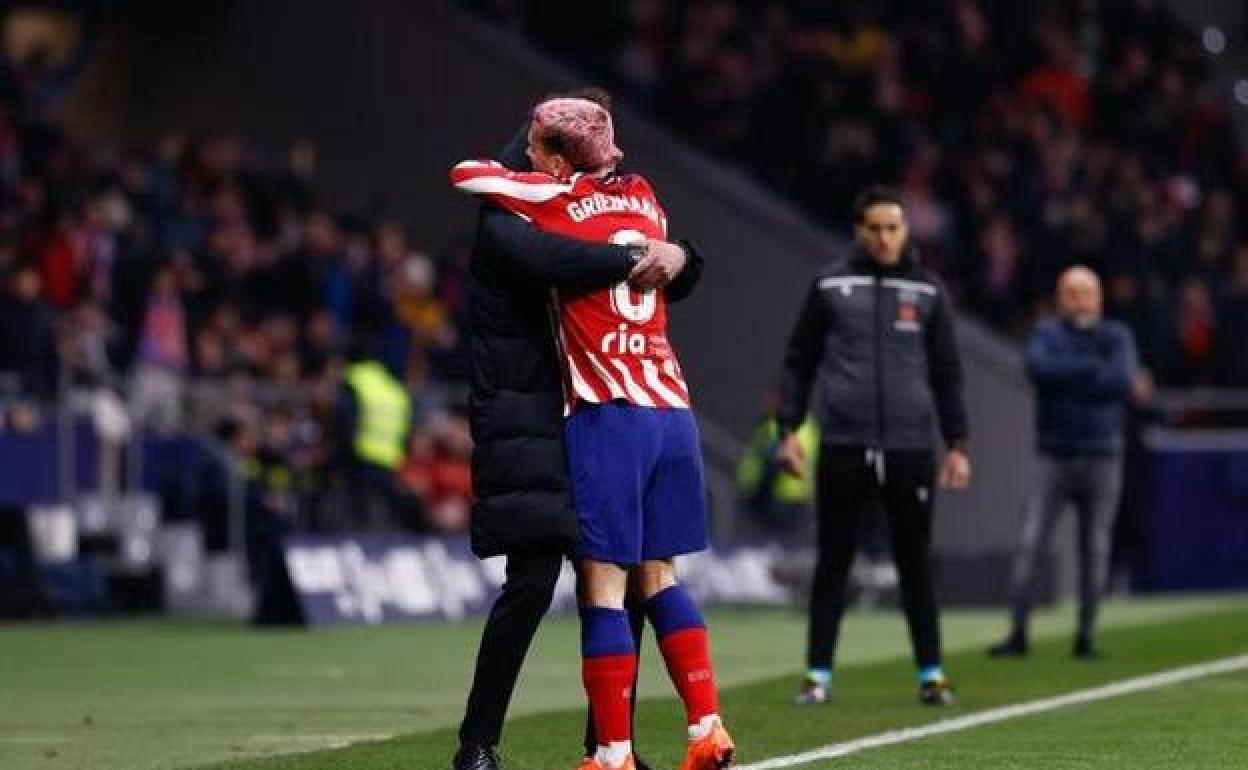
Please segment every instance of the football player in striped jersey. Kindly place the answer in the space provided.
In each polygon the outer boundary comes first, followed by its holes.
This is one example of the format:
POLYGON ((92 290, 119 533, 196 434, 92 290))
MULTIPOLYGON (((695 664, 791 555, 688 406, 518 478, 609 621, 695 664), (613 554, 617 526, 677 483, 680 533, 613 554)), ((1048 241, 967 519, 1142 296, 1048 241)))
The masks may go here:
MULTIPOLYGON (((600 744, 579 770, 633 770, 630 692, 636 678, 637 654, 623 602, 631 587, 642 598, 672 680, 685 706, 689 746, 680 770, 711 770, 730 766, 735 748, 721 721, 706 627, 699 610, 674 574, 673 557, 705 549, 707 542, 705 489, 697 426, 690 408, 689 390, 667 335, 667 303, 662 289, 639 290, 625 281, 607 290, 555 291, 552 301, 565 378, 565 436, 573 498, 581 529, 576 555, 581 609, 583 678, 600 744)), ((575 97, 541 101, 532 111, 528 150, 535 172, 515 172, 491 161, 467 161, 452 168, 451 181, 457 189, 478 195, 550 232, 591 240, 631 243, 666 239, 667 217, 646 178, 614 171, 620 159, 610 114, 601 104, 575 97)))

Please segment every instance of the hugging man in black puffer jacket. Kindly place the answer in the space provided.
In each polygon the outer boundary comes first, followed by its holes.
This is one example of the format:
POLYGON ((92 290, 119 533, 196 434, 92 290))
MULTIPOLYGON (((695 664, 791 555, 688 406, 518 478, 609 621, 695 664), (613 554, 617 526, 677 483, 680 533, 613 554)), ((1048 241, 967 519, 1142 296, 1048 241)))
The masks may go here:
MULTIPOLYGON (((627 280, 638 289, 665 288, 669 302, 687 297, 700 277, 703 261, 692 245, 651 241, 641 245, 623 246, 584 242, 544 233, 518 217, 486 205, 481 210, 470 281, 472 374, 470 416, 474 441, 473 476, 477 499, 472 514, 472 545, 478 557, 507 556, 506 582, 485 626, 460 737, 461 747, 453 762, 453 770, 491 770, 498 767, 496 752, 507 707, 530 642, 550 604, 565 555, 577 540, 577 520, 569 494, 563 439, 563 385, 550 313, 552 287, 607 287, 627 280)), ((527 170, 527 124, 497 159, 510 169, 527 170)))

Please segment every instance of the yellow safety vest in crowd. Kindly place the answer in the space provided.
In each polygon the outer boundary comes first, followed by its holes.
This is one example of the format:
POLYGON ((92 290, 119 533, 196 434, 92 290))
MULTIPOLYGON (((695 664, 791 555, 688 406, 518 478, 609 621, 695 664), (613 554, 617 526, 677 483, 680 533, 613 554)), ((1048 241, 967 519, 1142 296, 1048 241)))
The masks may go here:
POLYGON ((354 445, 356 457, 391 470, 397 469, 405 453, 404 443, 411 419, 411 399, 405 387, 378 361, 364 361, 349 366, 344 380, 355 392, 358 414, 354 445))
MULTIPOLYGON (((798 439, 806 453, 807 471, 804 478, 782 471, 776 474, 772 490, 775 500, 784 503, 805 503, 813 499, 815 469, 819 445, 819 429, 814 419, 808 417, 797 430, 798 439)), ((737 480, 740 490, 747 494, 753 494, 761 480, 767 453, 778 439, 778 427, 774 419, 769 419, 756 429, 737 468, 737 480)))

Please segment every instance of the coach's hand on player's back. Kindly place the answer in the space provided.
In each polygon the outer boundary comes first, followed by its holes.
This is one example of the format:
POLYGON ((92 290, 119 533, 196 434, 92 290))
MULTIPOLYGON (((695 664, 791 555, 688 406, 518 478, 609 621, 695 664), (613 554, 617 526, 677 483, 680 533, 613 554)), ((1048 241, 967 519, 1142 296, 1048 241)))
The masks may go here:
POLYGON ((683 269, 687 261, 687 256, 682 246, 664 241, 654 240, 646 240, 646 254, 639 260, 630 273, 628 280, 630 285, 638 291, 648 291, 664 287, 674 279, 683 269))

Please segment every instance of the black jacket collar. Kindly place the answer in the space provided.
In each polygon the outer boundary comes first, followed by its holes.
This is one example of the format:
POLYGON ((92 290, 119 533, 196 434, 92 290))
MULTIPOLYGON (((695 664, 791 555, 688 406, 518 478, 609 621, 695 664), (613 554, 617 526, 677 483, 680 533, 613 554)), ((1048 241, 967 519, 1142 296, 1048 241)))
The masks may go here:
POLYGON ((917 248, 911 243, 907 243, 897 264, 889 266, 881 265, 856 242, 851 249, 849 264, 854 271, 874 275, 893 276, 909 274, 919 265, 919 256, 917 248))

